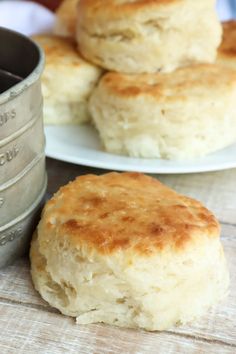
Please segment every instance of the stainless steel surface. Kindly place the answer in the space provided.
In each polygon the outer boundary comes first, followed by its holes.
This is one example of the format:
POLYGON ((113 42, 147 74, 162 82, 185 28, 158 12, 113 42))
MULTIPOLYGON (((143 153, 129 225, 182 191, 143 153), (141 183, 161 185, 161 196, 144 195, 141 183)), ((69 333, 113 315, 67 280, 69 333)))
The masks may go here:
POLYGON ((0 228, 0 268, 9 264, 13 262, 16 258, 21 256, 27 252, 32 235, 40 216, 41 209, 43 205, 44 201, 44 197, 47 185, 47 179, 45 179, 44 187, 38 197, 31 206, 26 211, 10 224, 3 228, 0 228))
POLYGON ((0 27, 0 267, 4 266, 26 251, 44 195, 46 187, 45 158, 44 153, 45 141, 43 129, 42 108, 42 99, 40 79, 44 61, 42 52, 34 42, 24 36, 0 27))
MULTIPOLYGON (((5 102, 1 102, 2 96, 9 96, 5 94, 0 95, 0 141, 8 137, 14 133, 17 132, 35 117, 42 111, 42 104, 41 85, 39 80, 36 83, 27 88, 13 99, 8 98, 5 102)), ((16 86, 21 85, 20 83, 16 86)))
POLYGON ((30 207, 34 202, 41 193, 45 183, 45 160, 43 154, 42 154, 28 166, 22 172, 22 173, 17 180, 10 181, 8 186, 3 189, 0 185, 0 201, 2 201, 0 205, 0 211, 1 215, 0 222, 0 228, 8 223, 23 213, 26 209, 30 207))
POLYGON ((44 151, 45 145, 45 140, 42 120, 40 116, 36 116, 22 128, 12 135, 5 139, 0 140, 0 188, 11 179, 16 177, 20 173, 31 163, 31 161, 44 151))

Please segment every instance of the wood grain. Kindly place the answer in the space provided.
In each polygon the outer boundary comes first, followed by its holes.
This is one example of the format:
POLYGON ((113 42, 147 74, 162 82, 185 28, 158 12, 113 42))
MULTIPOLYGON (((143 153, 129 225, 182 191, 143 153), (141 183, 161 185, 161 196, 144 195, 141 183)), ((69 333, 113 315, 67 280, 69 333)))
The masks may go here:
MULTIPOLYGON (((156 176, 163 182, 173 187, 180 192, 197 198, 213 210, 222 222, 222 239, 231 274, 231 285, 229 297, 204 317, 190 325, 176 328, 160 333, 152 333, 123 329, 101 325, 78 326, 73 319, 64 316, 43 301, 33 287, 31 282, 28 259, 24 258, 16 261, 13 265, 0 271, 0 354, 53 354, 64 353, 91 354, 153 354, 236 354, 236 192, 236 169, 222 172, 202 174, 171 176, 156 176)), ((48 160, 48 172, 49 180, 48 195, 52 194, 62 185, 73 179, 78 175, 89 173, 103 173, 103 171, 67 164, 53 160, 48 160)))
POLYGON ((190 336, 182 335, 177 335, 173 333, 150 333, 139 331, 125 329, 121 329, 99 325, 81 326, 76 326, 71 319, 61 316, 63 315, 49 313, 31 308, 27 308, 14 304, 0 303, 1 323, 1 353, 34 354, 40 354, 51 353, 55 354, 62 353, 94 354, 117 353, 131 354, 136 353, 158 354, 181 353, 195 354, 206 353, 212 354, 223 353, 231 354, 235 353, 236 348, 220 342, 211 342, 190 336))

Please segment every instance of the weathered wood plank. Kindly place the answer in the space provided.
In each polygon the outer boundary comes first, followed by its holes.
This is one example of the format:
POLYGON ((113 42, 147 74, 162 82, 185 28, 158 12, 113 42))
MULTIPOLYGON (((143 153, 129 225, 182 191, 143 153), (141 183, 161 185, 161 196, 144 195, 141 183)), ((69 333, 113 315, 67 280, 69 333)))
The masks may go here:
POLYGON ((165 175, 157 176, 162 182, 173 188, 180 193, 190 196, 200 201, 212 211, 214 212, 217 217, 221 222, 230 223, 236 225, 236 197, 235 199, 236 191, 236 169, 232 169, 230 170, 217 172, 188 175, 165 175))
POLYGON ((86 326, 76 326, 71 319, 62 316, 57 314, 53 314, 13 304, 0 304, 1 354, 11 354, 15 353, 20 354, 44 354, 48 353, 59 354, 69 353, 84 354, 155 354, 206 354, 232 354, 236 352, 236 347, 227 345, 220 342, 209 342, 192 337, 172 334, 168 333, 150 333, 139 331, 128 330, 96 325, 86 326))
MULTIPOLYGON (((204 317, 188 326, 180 327, 171 331, 173 333, 180 335, 187 335, 213 341, 225 342, 229 344, 236 344, 236 227, 227 225, 223 225, 222 236, 226 254, 230 268, 231 274, 231 291, 229 297, 215 309, 211 311, 204 317)), ((26 308, 33 306, 40 311, 43 310, 53 312, 54 310, 48 306, 46 302, 43 301, 33 288, 30 277, 29 270, 29 264, 27 260, 23 259, 17 261, 14 265, 0 271, 0 299, 4 302, 12 301, 16 305, 22 303, 26 308)), ((16 311, 16 316, 21 316, 16 311)))

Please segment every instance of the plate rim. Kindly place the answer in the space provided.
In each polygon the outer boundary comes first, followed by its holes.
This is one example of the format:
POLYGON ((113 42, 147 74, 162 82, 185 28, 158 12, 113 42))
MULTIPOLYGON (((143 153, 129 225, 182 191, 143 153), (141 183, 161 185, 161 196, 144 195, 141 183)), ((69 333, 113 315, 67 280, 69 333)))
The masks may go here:
MULTIPOLYGON (((128 164, 120 163, 116 161, 116 158, 121 158, 132 159, 132 161, 137 160, 137 165, 139 161, 148 161, 149 159, 144 159, 134 158, 126 156, 122 156, 113 154, 104 151, 97 150, 93 148, 89 151, 94 151, 95 154, 99 152, 100 153, 105 154, 109 157, 114 157, 115 161, 103 161, 94 157, 93 161, 83 156, 77 156, 65 154, 60 151, 59 153, 50 147, 53 142, 51 134, 51 130, 66 130, 75 126, 70 126, 46 125, 45 127, 46 145, 45 152, 47 157, 55 159, 60 161, 67 162, 78 165, 105 170, 124 171, 138 171, 143 173, 164 174, 189 174, 198 173, 213 172, 236 168, 236 156, 234 160, 226 161, 226 162, 218 164, 213 163, 201 165, 199 167, 199 161, 196 165, 191 162, 191 165, 181 166, 176 167, 176 164, 172 167, 168 167, 148 165, 147 164, 143 165, 141 164, 137 169, 132 166, 128 166, 128 164)), ((89 150, 89 149, 81 146, 80 152, 83 150, 89 150)), ((159 159, 150 159, 150 163, 158 160, 159 159)), ((230 146, 236 148, 236 143, 230 146)), ((61 145, 60 140, 56 144, 61 145)), ((222 154, 222 152, 225 149, 219 150, 222 154)), ((76 126, 77 130, 81 126, 76 126)), ((172 162, 175 164, 178 162, 174 161, 172 162)), ((182 164, 184 161, 178 161, 182 164)), ((210 154, 206 157, 209 158, 210 154)), ((160 161, 166 161, 164 160, 159 160, 160 161)))

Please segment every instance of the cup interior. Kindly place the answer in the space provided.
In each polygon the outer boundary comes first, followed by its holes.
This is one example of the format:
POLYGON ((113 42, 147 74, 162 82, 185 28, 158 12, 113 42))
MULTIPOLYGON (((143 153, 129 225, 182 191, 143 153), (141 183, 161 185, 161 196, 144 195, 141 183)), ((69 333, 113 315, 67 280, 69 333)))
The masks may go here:
POLYGON ((26 37, 22 35, 12 31, 0 27, 0 93, 2 93, 29 76, 35 69, 38 65, 40 60, 40 53, 39 49, 33 41, 26 37))
POLYGON ((22 78, 15 76, 8 72, 0 70, 0 93, 2 93, 21 81, 22 81, 22 78))

